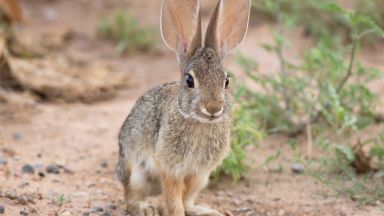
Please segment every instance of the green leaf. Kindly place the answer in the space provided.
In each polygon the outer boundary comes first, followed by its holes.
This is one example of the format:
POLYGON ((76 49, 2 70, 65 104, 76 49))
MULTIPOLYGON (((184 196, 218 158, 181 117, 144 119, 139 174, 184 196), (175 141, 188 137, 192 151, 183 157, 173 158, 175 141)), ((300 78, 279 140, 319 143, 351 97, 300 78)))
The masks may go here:
POLYGON ((381 159, 384 159, 384 146, 375 145, 370 151, 369 155, 372 157, 376 157, 375 156, 381 159))
POLYGON ((344 157, 342 158, 348 159, 346 160, 350 163, 354 161, 355 161, 355 156, 352 149, 351 148, 351 147, 344 145, 339 145, 335 148, 336 154, 340 157, 344 157))
POLYGON ((342 8, 341 7, 341 6, 336 3, 326 2, 328 3, 324 3, 320 5, 320 8, 327 11, 337 13, 344 13, 344 9, 342 8))

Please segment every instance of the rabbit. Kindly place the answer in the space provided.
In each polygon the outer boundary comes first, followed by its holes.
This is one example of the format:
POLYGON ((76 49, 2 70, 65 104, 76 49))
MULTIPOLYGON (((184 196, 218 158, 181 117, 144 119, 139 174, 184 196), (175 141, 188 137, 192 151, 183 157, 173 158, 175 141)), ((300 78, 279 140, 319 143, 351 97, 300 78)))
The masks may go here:
POLYGON ((128 210, 134 215, 159 215, 164 214, 170 216, 199 215, 223 215, 217 211, 204 206, 195 205, 195 200, 200 190, 206 186, 211 172, 223 161, 230 149, 230 114, 229 110, 230 98, 229 80, 223 66, 223 60, 244 39, 248 26, 251 0, 219 0, 209 23, 204 42, 202 37, 200 4, 200 0, 164 0, 161 7, 161 33, 166 46, 176 53, 182 80, 163 84, 150 90, 138 99, 122 126, 119 135, 119 159, 116 170, 117 175, 123 186, 128 210), (164 199, 164 212, 156 206, 146 201, 148 197, 161 194, 164 199))

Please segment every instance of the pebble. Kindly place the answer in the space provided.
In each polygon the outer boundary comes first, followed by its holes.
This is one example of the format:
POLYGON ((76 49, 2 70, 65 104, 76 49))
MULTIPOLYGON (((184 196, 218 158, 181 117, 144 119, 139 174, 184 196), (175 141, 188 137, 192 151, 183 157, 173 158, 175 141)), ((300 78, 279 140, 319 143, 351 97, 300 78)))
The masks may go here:
POLYGON ((46 167, 46 171, 49 173, 58 174, 60 173, 60 169, 58 165, 54 164, 51 164, 46 167))
POLYGON ((21 133, 17 132, 16 131, 13 135, 13 139, 16 140, 21 140, 23 137, 21 133))
POLYGON ((24 215, 25 216, 29 215, 28 211, 26 210, 21 210, 20 213, 20 215, 24 215))
POLYGON ((294 163, 291 165, 291 169, 293 173, 300 174, 304 172, 305 170, 305 166, 301 163, 294 163))
POLYGON ((63 169, 65 173, 72 174, 76 173, 71 169, 65 166, 59 165, 60 166, 58 167, 63 169))
POLYGON ((27 204, 27 201, 24 196, 21 195, 17 197, 17 200, 18 204, 25 205, 27 204))
POLYGON ((102 168, 107 168, 108 166, 108 161, 106 160, 102 160, 100 165, 101 165, 102 168))
POLYGON ((35 172, 34 168, 30 165, 29 164, 25 164, 22 168, 22 172, 25 173, 30 174, 34 174, 35 172))
POLYGON ((101 207, 94 207, 93 210, 95 212, 103 212, 103 208, 101 207))
POLYGON ((5 213, 5 209, 4 206, 0 206, 0 214, 4 214, 5 213))
POLYGON ((14 150, 11 148, 2 148, 1 150, 5 156, 6 155, 12 157, 14 157, 16 154, 15 150, 14 150))
POLYGON ((5 197, 9 199, 13 200, 17 198, 17 194, 15 190, 9 190, 5 192, 5 197))
POLYGON ((109 204, 105 207, 108 209, 115 210, 117 209, 117 206, 113 204, 109 204))
POLYGON ((29 182, 24 182, 20 184, 19 187, 20 188, 24 188, 29 186, 30 185, 29 182))
POLYGON ((112 215, 108 212, 105 212, 101 215, 104 216, 110 216, 112 215))
POLYGON ((84 216, 90 216, 90 213, 89 212, 85 212, 81 215, 84 216))
POLYGON ((28 194, 27 197, 27 202, 30 203, 35 204, 34 198, 33 194, 28 194))
POLYGON ((0 166, 8 164, 7 163, 7 161, 0 158, 0 166))

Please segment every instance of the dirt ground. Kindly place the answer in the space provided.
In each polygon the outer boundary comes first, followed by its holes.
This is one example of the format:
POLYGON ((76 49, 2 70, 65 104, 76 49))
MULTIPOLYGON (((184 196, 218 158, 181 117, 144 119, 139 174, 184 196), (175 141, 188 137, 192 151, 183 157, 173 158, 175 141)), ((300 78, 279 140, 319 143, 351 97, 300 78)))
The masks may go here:
MULTIPOLYGON (((13 114, 0 115, 0 206, 5 207, 5 215, 14 216, 26 212, 30 215, 82 215, 109 215, 125 215, 122 188, 114 175, 118 149, 117 140, 118 130, 137 98, 150 88, 164 82, 179 79, 179 74, 175 56, 159 41, 153 52, 120 57, 115 53, 113 44, 97 38, 95 30, 100 18, 119 8, 126 8, 138 17, 141 23, 158 29, 160 0, 152 1, 134 0, 124 1, 113 0, 107 1, 95 0, 62 1, 56 0, 24 0, 22 3, 27 22, 20 27, 20 31, 55 34, 60 29, 68 29, 71 33, 71 39, 52 52, 56 55, 62 55, 88 62, 103 63, 120 72, 130 74, 137 83, 128 89, 122 90, 112 99, 91 104, 73 103, 34 103, 15 108, 9 107, 13 114), (34 166, 34 174, 23 173, 21 168, 25 165, 34 166), (45 168, 53 163, 53 169, 58 169, 58 174, 48 173, 45 168)), ((218 181, 212 181, 208 188, 201 193, 198 202, 207 204, 229 215, 280 216, 375 216, 384 215, 381 206, 371 207, 361 207, 346 197, 333 196, 331 191, 311 177, 292 173, 289 167, 294 160, 294 156, 284 137, 274 136, 269 138, 257 148, 249 148, 249 157, 256 158, 253 165, 254 169, 243 179, 235 183, 225 178, 218 181), (281 160, 284 168, 281 173, 270 172, 262 168, 261 164, 270 155, 274 153, 279 148, 283 153, 281 160)), ((268 26, 264 24, 251 25, 245 42, 240 49, 243 53, 256 59, 260 64, 260 70, 267 72, 277 67, 276 58, 262 49, 259 45, 273 40, 268 26)), ((378 47, 365 54, 363 59, 368 63, 384 69, 383 56, 378 47)), ((241 82, 243 76, 231 58, 228 65, 241 82)), ((371 87, 384 96, 384 84, 379 82, 371 87)), ((205 1, 203 7, 212 8, 211 2, 205 1)))

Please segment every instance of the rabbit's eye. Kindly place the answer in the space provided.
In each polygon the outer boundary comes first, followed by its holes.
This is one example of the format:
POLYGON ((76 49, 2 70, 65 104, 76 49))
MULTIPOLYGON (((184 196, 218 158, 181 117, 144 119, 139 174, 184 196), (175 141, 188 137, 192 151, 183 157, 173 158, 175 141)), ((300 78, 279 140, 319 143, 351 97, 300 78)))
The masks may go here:
POLYGON ((227 78, 226 77, 225 84, 225 88, 228 88, 229 83, 229 79, 227 78))
POLYGON ((187 74, 186 81, 188 88, 194 88, 194 78, 189 74, 187 74))

